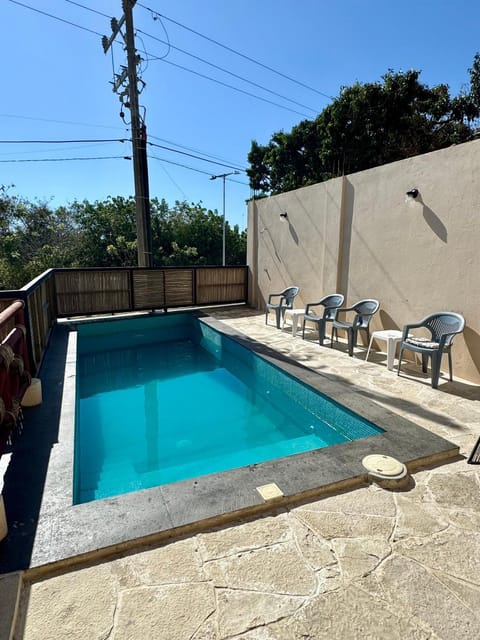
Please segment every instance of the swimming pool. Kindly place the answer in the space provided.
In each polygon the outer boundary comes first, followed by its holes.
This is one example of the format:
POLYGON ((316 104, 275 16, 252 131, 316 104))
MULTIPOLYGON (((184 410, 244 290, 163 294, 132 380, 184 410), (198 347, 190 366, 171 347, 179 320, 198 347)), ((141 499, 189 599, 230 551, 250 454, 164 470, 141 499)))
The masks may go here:
MULTIPOLYGON (((38 568, 121 552, 240 521, 265 515, 329 495, 364 486, 368 479, 361 460, 367 455, 378 454, 393 456, 407 465, 410 472, 458 458, 459 447, 401 415, 408 400, 408 384, 404 396, 386 395, 382 390, 391 383, 391 372, 379 377, 375 367, 361 363, 341 371, 342 354, 337 352, 338 372, 323 364, 324 350, 301 342, 298 356, 292 358, 287 352, 297 346, 289 334, 264 325, 264 314, 241 307, 201 314, 202 323, 220 332, 285 372, 383 429, 378 435, 224 471, 97 500, 74 504, 74 456, 76 407, 78 403, 77 375, 79 319, 58 322, 53 328, 40 372, 43 394, 43 404, 28 410, 28 426, 23 433, 17 468, 10 476, 10 503, 23 516, 10 528, 8 553, 3 556, 3 572, 38 568), (274 484, 281 490, 277 497, 266 496, 259 489, 274 484), (371 380, 371 386, 355 384, 359 375, 371 380)), ((82 322, 98 322, 92 318, 82 322)))
POLYGON ((384 433, 382 429, 281 370, 236 340, 212 328, 196 313, 172 313, 162 316, 97 322, 78 325, 76 430, 75 443, 74 503, 77 504, 259 463, 384 433))

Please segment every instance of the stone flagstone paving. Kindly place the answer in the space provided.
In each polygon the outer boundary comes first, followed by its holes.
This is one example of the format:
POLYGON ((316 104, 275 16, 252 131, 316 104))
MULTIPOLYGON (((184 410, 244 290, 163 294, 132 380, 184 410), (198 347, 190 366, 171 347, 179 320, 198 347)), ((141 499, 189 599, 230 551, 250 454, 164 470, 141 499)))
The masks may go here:
POLYGON ((330 377, 352 383, 352 392, 372 399, 459 445, 463 457, 457 461, 414 473, 405 489, 391 492, 373 484, 279 511, 269 516, 219 528, 101 562, 38 579, 24 585, 14 640, 42 640, 64 638, 71 640, 271 640, 371 639, 450 640, 480 637, 480 468, 465 461, 480 433, 479 387, 455 380, 452 384, 443 379, 438 390, 431 390, 429 378, 418 372, 399 377, 386 369, 386 354, 372 353, 366 364, 362 348, 350 359, 343 348, 320 348, 313 333, 307 340, 291 336, 290 328, 280 331, 264 324, 264 315, 243 309, 216 310, 215 315, 257 340, 265 342, 330 377))

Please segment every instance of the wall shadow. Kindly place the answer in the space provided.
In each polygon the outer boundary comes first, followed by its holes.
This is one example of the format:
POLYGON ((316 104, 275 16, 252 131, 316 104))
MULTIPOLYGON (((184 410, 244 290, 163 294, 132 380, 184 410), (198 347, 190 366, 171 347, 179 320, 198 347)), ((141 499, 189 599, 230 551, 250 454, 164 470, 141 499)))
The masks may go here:
POLYGON ((344 177, 343 208, 341 212, 339 247, 339 256, 337 278, 337 290, 345 295, 345 299, 348 300, 348 289, 349 277, 350 257, 352 237, 353 213, 354 206, 355 190, 350 181, 344 177))
POLYGON ((448 232, 446 227, 438 216, 428 206, 423 203, 423 216, 428 225, 437 236, 442 242, 447 243, 448 237, 448 232))
POLYGON ((466 325, 463 333, 466 346, 476 370, 480 372, 480 335, 470 327, 466 325))
POLYGON ((404 328, 398 324, 393 318, 390 314, 380 307, 379 312, 379 316, 381 321, 382 327, 386 330, 401 330, 404 328))
POLYGON ((290 234, 296 245, 300 244, 299 243, 299 239, 297 234, 292 224, 288 220, 289 230, 290 234))

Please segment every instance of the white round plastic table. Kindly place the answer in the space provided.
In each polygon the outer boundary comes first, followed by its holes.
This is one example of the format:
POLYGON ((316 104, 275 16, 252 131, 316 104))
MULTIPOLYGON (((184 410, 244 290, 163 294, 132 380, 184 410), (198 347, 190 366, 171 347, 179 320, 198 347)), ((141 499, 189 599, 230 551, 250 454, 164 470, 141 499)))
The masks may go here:
POLYGON ((387 369, 393 370, 394 361, 396 349, 396 345, 401 341, 402 335, 402 331, 398 330, 380 330, 372 332, 365 360, 369 359, 368 358, 373 339, 386 341, 387 345, 387 369))
POLYGON ((286 327, 285 326, 285 320, 288 314, 292 321, 292 337, 296 336, 298 325, 298 320, 304 317, 305 313, 305 309, 286 309, 283 318, 283 323, 282 328, 286 327))

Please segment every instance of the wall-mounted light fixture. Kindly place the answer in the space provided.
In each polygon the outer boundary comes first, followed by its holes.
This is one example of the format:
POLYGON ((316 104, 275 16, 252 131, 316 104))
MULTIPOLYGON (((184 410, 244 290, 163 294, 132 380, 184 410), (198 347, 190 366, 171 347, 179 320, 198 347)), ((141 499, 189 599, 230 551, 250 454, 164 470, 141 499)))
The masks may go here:
POLYGON ((287 212, 283 212, 285 213, 281 213, 279 214, 281 218, 287 219, 288 215, 287 212))
POLYGON ((417 198, 419 194, 419 190, 416 188, 414 188, 406 192, 406 201, 417 198))

